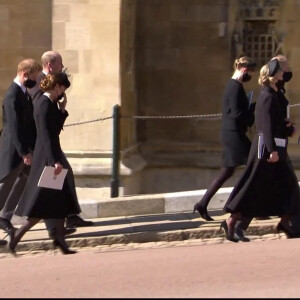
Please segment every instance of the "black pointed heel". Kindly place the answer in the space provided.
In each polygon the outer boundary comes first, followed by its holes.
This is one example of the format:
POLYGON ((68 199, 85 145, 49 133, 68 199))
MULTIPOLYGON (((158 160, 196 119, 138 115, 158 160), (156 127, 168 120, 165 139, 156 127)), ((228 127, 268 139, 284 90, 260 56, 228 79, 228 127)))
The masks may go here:
POLYGON ((56 249, 58 247, 63 254, 65 255, 69 254, 73 254, 77 253, 77 251, 71 250, 62 244, 57 240, 53 240, 53 248, 56 249))
POLYGON ((244 235, 243 231, 240 229, 235 229, 234 236, 237 239, 242 242, 250 242, 250 239, 244 235))
POLYGON ((17 257, 17 254, 15 250, 16 246, 17 245, 13 246, 15 236, 16 228, 12 227, 7 230, 7 235, 4 237, 8 236, 8 242, 6 246, 8 251, 14 256, 17 257))
POLYGON ((221 222, 220 226, 220 230, 222 230, 222 228, 225 232, 225 236, 227 240, 234 242, 238 242, 239 240, 234 237, 234 236, 229 234, 229 231, 228 226, 226 222, 226 220, 225 220, 221 222))
POLYGON ((14 245, 14 240, 12 239, 10 239, 6 246, 8 251, 14 256, 16 257, 18 256, 15 249, 16 247, 16 245, 14 245))
POLYGON ((193 213, 195 213, 197 210, 198 212, 203 219, 207 221, 214 221, 214 219, 210 217, 207 211, 208 210, 204 208, 198 203, 196 203, 194 207, 193 213))
POLYGON ((295 238, 299 237, 299 236, 295 234, 291 228, 286 228, 288 227, 284 226, 282 222, 279 222, 277 225, 276 229, 278 234, 281 232, 285 233, 287 237, 287 238, 291 239, 289 238, 295 238))
POLYGON ((15 249, 15 247, 13 247, 9 242, 6 247, 7 247, 8 252, 10 252, 14 257, 18 257, 18 255, 15 249))

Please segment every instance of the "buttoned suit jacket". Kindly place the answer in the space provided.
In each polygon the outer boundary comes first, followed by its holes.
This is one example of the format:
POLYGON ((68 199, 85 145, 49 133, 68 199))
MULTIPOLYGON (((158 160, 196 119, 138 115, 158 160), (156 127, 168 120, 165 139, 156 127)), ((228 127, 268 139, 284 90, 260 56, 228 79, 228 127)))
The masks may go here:
POLYGON ((8 89, 3 101, 2 110, 3 127, 0 142, 0 181, 4 178, 23 161, 23 156, 33 151, 36 138, 36 129, 33 114, 33 109, 32 100, 29 95, 27 97, 19 85, 13 82, 8 89))

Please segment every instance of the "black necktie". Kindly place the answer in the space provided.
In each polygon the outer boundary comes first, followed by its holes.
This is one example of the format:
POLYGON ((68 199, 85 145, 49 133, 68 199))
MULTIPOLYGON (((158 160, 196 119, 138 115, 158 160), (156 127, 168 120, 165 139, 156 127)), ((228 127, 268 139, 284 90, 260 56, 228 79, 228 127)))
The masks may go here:
POLYGON ((29 102, 31 102, 31 98, 26 88, 25 95, 26 97, 29 102))
POLYGON ((25 93, 25 95, 28 100, 29 100, 29 96, 26 88, 25 93))

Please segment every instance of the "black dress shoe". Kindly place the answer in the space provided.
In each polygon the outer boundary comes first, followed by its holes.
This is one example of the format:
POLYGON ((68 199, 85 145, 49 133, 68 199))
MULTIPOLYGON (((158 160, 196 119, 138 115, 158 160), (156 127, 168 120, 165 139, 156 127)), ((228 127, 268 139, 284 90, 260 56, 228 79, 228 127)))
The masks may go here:
POLYGON ((244 234, 242 230, 240 229, 236 229, 234 233, 234 237, 240 241, 245 242, 250 242, 250 239, 244 236, 244 234))
POLYGON ((8 243, 7 242, 6 240, 0 240, 0 246, 4 246, 8 243))
POLYGON ((16 228, 14 228, 11 222, 10 221, 10 220, 0 217, 0 228, 6 232, 8 234, 4 237, 8 236, 9 240, 9 242, 14 239, 14 235, 16 230, 16 228))
POLYGON ((93 226, 94 224, 94 222, 90 221, 86 221, 82 219, 82 218, 77 215, 73 215, 75 216, 71 216, 67 217, 66 226, 68 228, 84 227, 93 226))
POLYGON ((0 217, 0 229, 5 230, 3 231, 8 232, 10 230, 14 229, 13 225, 11 224, 10 220, 0 217))
POLYGON ((78 230, 75 228, 65 228, 64 231, 64 235, 69 235, 74 233, 78 230))

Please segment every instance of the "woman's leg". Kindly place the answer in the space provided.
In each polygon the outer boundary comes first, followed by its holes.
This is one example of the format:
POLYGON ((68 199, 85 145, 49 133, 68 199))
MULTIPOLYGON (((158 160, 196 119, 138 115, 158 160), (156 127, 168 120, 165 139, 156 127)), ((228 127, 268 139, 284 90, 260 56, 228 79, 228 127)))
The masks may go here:
POLYGON ((221 222, 220 227, 221 230, 222 228, 225 232, 225 236, 227 240, 234 242, 238 242, 240 240, 234 236, 234 228, 237 221, 240 217, 240 214, 238 213, 232 213, 230 217, 227 219, 221 222))
POLYGON ((14 238, 8 243, 8 247, 11 252, 15 253, 15 249, 17 245, 25 234, 28 231, 40 221, 40 219, 34 218, 27 218, 26 222, 18 229, 16 231, 14 235, 14 238))
POLYGON ((207 221, 214 220, 208 215, 207 211, 207 207, 211 199, 215 194, 218 190, 225 182, 227 180, 234 174, 235 168, 236 167, 222 167, 219 176, 215 179, 213 181, 209 187, 201 200, 197 203, 196 203, 194 207, 194 211, 198 211, 202 218, 206 219, 207 221))
POLYGON ((64 254, 73 254, 77 252, 69 249, 67 244, 65 240, 65 232, 64 223, 65 219, 63 218, 61 219, 56 219, 55 226, 49 231, 49 235, 53 240, 53 245, 54 247, 58 247, 62 252, 64 254))

